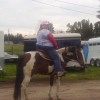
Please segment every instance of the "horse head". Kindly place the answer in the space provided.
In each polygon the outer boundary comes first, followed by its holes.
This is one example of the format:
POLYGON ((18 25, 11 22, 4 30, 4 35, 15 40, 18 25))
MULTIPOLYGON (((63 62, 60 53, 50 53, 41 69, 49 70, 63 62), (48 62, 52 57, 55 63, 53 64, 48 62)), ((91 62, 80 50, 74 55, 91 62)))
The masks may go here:
POLYGON ((79 48, 78 48, 74 46, 68 46, 70 47, 66 47, 62 49, 62 54, 61 54, 65 64, 67 65, 65 65, 65 69, 66 71, 68 67, 76 67, 83 68, 80 66, 84 66, 84 62, 82 54, 79 48))

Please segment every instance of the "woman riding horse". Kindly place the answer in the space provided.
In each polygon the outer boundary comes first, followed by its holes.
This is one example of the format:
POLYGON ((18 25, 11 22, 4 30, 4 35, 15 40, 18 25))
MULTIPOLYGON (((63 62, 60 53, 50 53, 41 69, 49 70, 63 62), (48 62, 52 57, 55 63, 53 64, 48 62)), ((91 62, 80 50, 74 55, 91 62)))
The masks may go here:
POLYGON ((37 48, 38 50, 41 49, 47 52, 51 58, 52 60, 45 59, 40 55, 39 51, 35 52, 31 51, 33 52, 27 52, 23 55, 18 58, 17 68, 16 77, 14 92, 14 100, 28 100, 27 94, 26 90, 29 83, 32 77, 32 75, 37 73, 40 74, 46 75, 50 75, 50 86, 48 95, 49 99, 50 100, 52 100, 52 98, 51 94, 54 78, 56 74, 56 77, 57 87, 56 94, 57 100, 59 100, 59 89, 61 76, 64 74, 62 70, 64 69, 65 65, 60 62, 64 62, 62 55, 63 50, 65 50, 66 49, 61 49, 56 51, 57 45, 56 41, 55 41, 53 36, 49 30, 46 28, 48 28, 48 24, 50 23, 46 22, 43 22, 41 25, 41 27, 38 33, 37 40, 37 48), (59 53, 59 57, 58 55, 59 53), (55 71, 56 73, 55 75, 55 71))
POLYGON ((54 62, 55 70, 58 76, 62 76, 64 73, 62 68, 60 59, 57 52, 56 51, 57 47, 58 49, 57 43, 52 34, 48 29, 49 27, 49 22, 48 21, 44 21, 40 24, 40 28, 37 34, 37 40, 36 47, 37 45, 37 50, 41 49, 47 52, 47 53, 53 61, 54 62))

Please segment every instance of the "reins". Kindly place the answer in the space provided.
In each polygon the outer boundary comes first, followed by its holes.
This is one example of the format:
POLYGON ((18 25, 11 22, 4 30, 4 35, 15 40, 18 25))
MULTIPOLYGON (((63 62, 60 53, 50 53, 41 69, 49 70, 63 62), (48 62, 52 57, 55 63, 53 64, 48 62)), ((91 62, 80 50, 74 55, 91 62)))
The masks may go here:
POLYGON ((78 60, 71 59, 65 56, 62 57, 66 58, 71 61, 76 62, 78 60))
MULTIPOLYGON (((77 60, 71 59, 68 57, 64 56, 62 57, 66 58, 71 61, 76 62, 78 61, 79 63, 80 61, 78 58, 76 50, 76 46, 75 48, 75 52, 77 60)), ((67 50, 65 46, 65 52, 67 55, 67 50)))

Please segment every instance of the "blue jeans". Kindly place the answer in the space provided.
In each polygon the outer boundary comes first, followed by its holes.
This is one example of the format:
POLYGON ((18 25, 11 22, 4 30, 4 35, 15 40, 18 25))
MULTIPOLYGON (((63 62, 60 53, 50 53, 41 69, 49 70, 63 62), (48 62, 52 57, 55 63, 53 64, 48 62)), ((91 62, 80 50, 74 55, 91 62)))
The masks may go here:
POLYGON ((59 57, 58 53, 57 53, 55 48, 47 46, 36 45, 38 51, 38 49, 41 49, 47 52, 47 53, 53 61, 54 62, 55 70, 58 72, 62 70, 61 63, 61 61, 59 57))

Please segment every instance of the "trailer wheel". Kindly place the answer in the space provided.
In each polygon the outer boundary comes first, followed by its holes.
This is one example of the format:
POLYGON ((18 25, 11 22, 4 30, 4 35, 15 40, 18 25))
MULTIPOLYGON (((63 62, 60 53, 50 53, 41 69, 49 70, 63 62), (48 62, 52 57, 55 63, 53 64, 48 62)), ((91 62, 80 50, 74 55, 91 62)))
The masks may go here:
POLYGON ((90 65, 93 66, 95 65, 95 60, 93 59, 90 60, 90 65))
POLYGON ((100 66, 100 59, 97 59, 96 61, 96 65, 97 67, 100 66))

